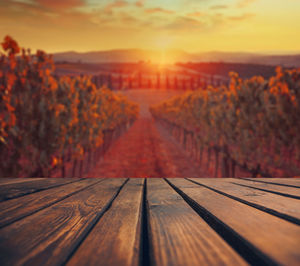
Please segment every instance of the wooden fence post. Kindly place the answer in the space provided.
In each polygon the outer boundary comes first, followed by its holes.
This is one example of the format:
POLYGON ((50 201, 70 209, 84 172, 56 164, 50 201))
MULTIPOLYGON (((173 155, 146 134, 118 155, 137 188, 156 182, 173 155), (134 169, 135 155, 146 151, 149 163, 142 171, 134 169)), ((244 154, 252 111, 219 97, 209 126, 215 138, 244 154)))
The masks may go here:
POLYGON ((138 77, 138 86, 140 90, 142 87, 142 74, 143 73, 139 72, 138 77))
POLYGON ((190 82, 190 87, 191 85, 190 89, 193 90, 194 90, 194 79, 191 75, 190 82))
POLYGON ((128 89, 132 89, 132 78, 130 77, 129 76, 128 89))
POLYGON ((157 73, 157 84, 156 85, 157 89, 160 89, 160 73, 157 73))
POLYGON ((183 78, 182 82, 183 86, 183 90, 186 90, 186 80, 183 78))
POLYGON ((112 90, 113 90, 113 79, 111 74, 110 73, 107 77, 107 87, 112 90))
POLYGON ((178 81, 177 76, 174 76, 174 89, 177 90, 178 90, 178 81))
POLYGON ((148 82, 148 89, 151 89, 152 87, 151 77, 150 79, 149 77, 148 82))
POLYGON ((170 89, 169 78, 167 73, 166 78, 166 89, 170 89))
POLYGON ((202 80, 200 75, 198 78, 198 80, 197 85, 198 89, 202 88, 202 80))
POLYGON ((123 79, 121 73, 119 76, 119 90, 122 90, 123 86, 123 79))

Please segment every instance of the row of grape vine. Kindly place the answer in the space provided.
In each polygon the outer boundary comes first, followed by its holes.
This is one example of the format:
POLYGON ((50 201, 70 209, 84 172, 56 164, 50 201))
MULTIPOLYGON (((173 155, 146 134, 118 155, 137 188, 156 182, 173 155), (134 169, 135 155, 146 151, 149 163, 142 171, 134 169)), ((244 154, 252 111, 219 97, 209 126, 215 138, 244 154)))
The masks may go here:
POLYGON ((215 152, 216 157, 222 157, 222 176, 234 176, 236 165, 250 172, 254 176, 272 176, 280 174, 293 175, 300 175, 300 169, 300 69, 284 70, 278 66, 276 75, 267 80, 257 76, 243 81, 236 73, 230 73, 231 80, 229 86, 209 87, 205 90, 200 89, 155 105, 151 107, 152 115, 170 129, 172 133, 178 136, 178 130, 183 132, 181 139, 184 144, 189 137, 193 143, 191 147, 202 153, 204 148, 215 152))
POLYGON ((54 75, 55 66, 52 57, 41 51, 31 54, 30 50, 21 49, 15 40, 7 36, 2 44, 3 51, 0 56, 0 176, 50 176, 52 170, 64 164, 66 157, 70 160, 82 160, 87 151, 95 150, 103 146, 104 136, 115 130, 119 131, 120 127, 127 127, 137 118, 139 111, 138 105, 129 101, 123 96, 115 94, 107 88, 98 88, 93 84, 88 76, 70 77, 66 76, 58 77, 54 75))

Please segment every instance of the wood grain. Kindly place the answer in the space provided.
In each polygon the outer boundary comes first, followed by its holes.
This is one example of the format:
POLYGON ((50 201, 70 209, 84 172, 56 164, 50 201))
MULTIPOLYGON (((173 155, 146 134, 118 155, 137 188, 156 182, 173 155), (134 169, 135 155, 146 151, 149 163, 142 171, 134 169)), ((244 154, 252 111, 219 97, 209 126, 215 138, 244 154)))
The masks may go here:
POLYGON ((286 197, 292 197, 298 199, 300 199, 300 189, 298 188, 293 187, 281 186, 276 185, 267 183, 262 183, 248 180, 240 179, 231 179, 230 182, 234 184, 237 184, 241 186, 246 186, 257 189, 257 190, 264 191, 277 194, 278 195, 286 197))
POLYGON ((150 238, 152 251, 153 263, 157 265, 244 265, 247 263, 213 230, 207 224, 163 179, 147 179, 147 195, 149 211, 149 224, 150 238))
POLYGON ((91 228, 108 207, 117 194, 124 183, 125 179, 107 179, 102 182, 82 191, 51 206, 5 227, 0 230, 0 265, 57 265, 65 262, 72 252, 88 233, 91 228))
POLYGON ((10 184, 21 183, 25 182, 29 182, 34 181, 41 180, 44 178, 0 178, 0 186, 10 184))
POLYGON ((287 265, 299 265, 300 257, 299 247, 300 245, 300 227, 284 220, 266 213, 217 193, 186 180, 182 179, 168 179, 168 181, 178 188, 194 202, 218 219, 235 233, 259 250, 272 260, 280 264, 287 265))
POLYGON ((141 237, 140 231, 141 227, 141 214, 143 190, 143 185, 144 179, 131 179, 124 187, 109 209, 98 222, 88 236, 80 246, 67 265, 99 265, 100 261, 102 265, 138 265, 141 237))
POLYGON ((275 194, 246 187, 242 187, 229 182, 225 182, 219 178, 188 178, 195 182, 211 188, 243 202, 249 205, 254 206, 260 209, 278 216, 285 219, 289 220, 295 223, 300 225, 300 214, 299 201, 296 199, 284 197, 275 194))
POLYGON ((8 184, 0 186, 0 201, 2 201, 18 197, 43 190, 54 187, 56 187, 70 183, 79 181, 81 179, 68 178, 70 179, 58 178, 43 178, 45 179, 40 179, 35 181, 18 183, 14 184, 8 184))
POLYGON ((26 195, 21 198, 16 198, 0 202, 0 228, 24 217, 34 213, 55 203, 62 200, 87 187, 96 183, 102 182, 104 180, 94 179, 82 179, 82 180, 61 186, 52 188, 35 193, 26 195))
POLYGON ((250 180, 256 182, 263 182, 272 184, 276 185, 287 186, 293 186, 299 188, 300 188, 300 178, 298 177, 296 178, 258 178, 260 179, 254 178, 247 178, 244 180, 250 180))

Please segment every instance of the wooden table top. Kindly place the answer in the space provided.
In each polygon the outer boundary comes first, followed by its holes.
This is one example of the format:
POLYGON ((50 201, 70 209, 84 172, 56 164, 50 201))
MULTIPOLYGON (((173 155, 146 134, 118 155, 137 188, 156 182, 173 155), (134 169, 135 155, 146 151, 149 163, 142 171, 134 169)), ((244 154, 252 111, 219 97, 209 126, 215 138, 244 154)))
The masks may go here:
POLYGON ((124 178, 104 179, 49 179, 45 178, 25 179, 1 178, 0 183, 0 265, 178 265, 244 265, 248 264, 259 265, 300 265, 300 178, 236 179, 169 178, 129 179, 124 178))

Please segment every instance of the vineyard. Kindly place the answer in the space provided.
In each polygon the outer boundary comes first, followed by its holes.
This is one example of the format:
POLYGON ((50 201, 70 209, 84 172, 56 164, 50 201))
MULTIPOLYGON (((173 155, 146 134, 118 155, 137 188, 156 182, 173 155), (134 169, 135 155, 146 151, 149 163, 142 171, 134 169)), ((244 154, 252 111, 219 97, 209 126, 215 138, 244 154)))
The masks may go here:
POLYGON ((97 88, 91 81, 91 77, 85 76, 68 77, 68 76, 57 77, 53 74, 55 67, 52 58, 40 50, 35 54, 31 54, 30 50, 21 49, 13 39, 7 36, 2 44, 4 52, 0 58, 0 159, 1 163, 0 176, 47 176, 61 168, 62 176, 64 176, 66 162, 72 162, 73 174, 82 174, 83 160, 88 160, 89 163, 107 148, 107 143, 117 134, 132 123, 137 118, 139 111, 138 105, 129 101, 121 95, 116 95, 107 88, 97 88))
POLYGON ((299 121, 300 107, 300 70, 283 70, 278 67, 275 75, 268 80, 256 76, 250 79, 244 80, 235 73, 231 73, 230 86, 209 87, 205 90, 199 90, 175 97, 162 103, 152 106, 151 110, 153 117, 166 127, 194 156, 200 163, 204 154, 208 157, 208 164, 213 160, 215 169, 213 176, 234 177, 237 167, 250 172, 252 176, 276 176, 284 174, 288 176, 300 175, 300 125, 299 121))
MULTIPOLYGON (((246 176, 291 176, 300 175, 300 70, 276 69, 276 75, 266 79, 260 76, 244 79, 232 71, 230 78, 224 77, 223 73, 230 65, 220 68, 213 76, 214 64, 193 64, 169 66, 164 69, 155 69, 150 66, 138 64, 100 65, 99 74, 87 75, 80 73, 65 75, 58 73, 52 57, 41 51, 31 54, 30 50, 21 49, 12 38, 6 37, 2 45, 3 51, 0 60, 0 176, 39 177, 72 177, 76 176, 99 177, 138 176, 142 177, 153 176, 184 177, 188 175, 200 177, 207 176, 223 177, 246 176), (123 134, 134 123, 128 133, 123 134), (104 156, 110 146, 108 156, 104 156), (122 135, 121 139, 111 146, 122 135)), ((246 70, 245 65, 235 65, 246 73, 256 71, 253 66, 246 70)), ((262 71, 269 77, 272 69, 262 67, 262 71)), ((89 65, 89 69, 95 71, 95 66, 89 65)))
MULTIPOLYGON (((183 90, 195 90, 199 88, 205 88, 209 85, 219 86, 228 84, 229 79, 226 70, 229 67, 235 69, 244 69, 237 64, 220 64, 219 68, 220 72, 216 68, 214 73, 212 67, 207 66, 208 73, 205 72, 203 68, 192 67, 188 64, 165 65, 161 65, 142 62, 138 63, 116 63, 98 64, 76 63, 64 63, 58 62, 56 65, 55 76, 65 75, 74 76, 86 73, 92 76, 91 79, 94 84, 98 87, 106 86, 116 91, 148 89, 167 90, 174 90, 178 91, 183 90)), ((260 73, 255 65, 245 65, 244 68, 251 72, 251 70, 256 69, 256 73, 260 73)), ((266 69, 272 72, 272 67, 262 67, 262 72, 267 74, 266 69)))

